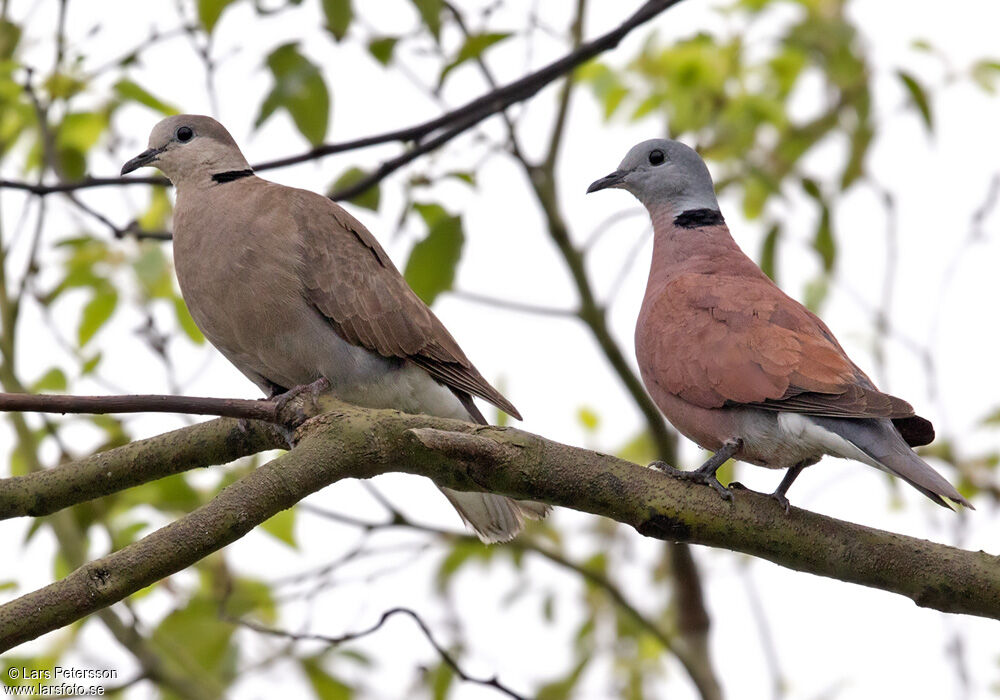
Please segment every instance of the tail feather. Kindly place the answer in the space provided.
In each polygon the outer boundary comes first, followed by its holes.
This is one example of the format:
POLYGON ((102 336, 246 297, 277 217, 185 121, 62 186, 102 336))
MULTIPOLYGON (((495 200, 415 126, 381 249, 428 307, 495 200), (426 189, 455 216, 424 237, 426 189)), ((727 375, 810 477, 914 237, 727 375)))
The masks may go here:
POLYGON ((902 479, 939 505, 950 508, 944 498, 974 510, 974 508, 951 484, 912 450, 899 432, 888 419, 843 419, 811 416, 813 421, 850 442, 872 459, 878 466, 902 479))
POLYGON ((458 491, 442 487, 441 490, 468 526, 473 529, 482 542, 489 544, 510 541, 523 529, 525 518, 538 519, 545 517, 550 508, 543 504, 527 501, 516 501, 507 497, 488 493, 458 491))
MULTIPOLYGON (((469 527, 473 529, 482 542, 489 544, 510 541, 523 529, 525 519, 539 520, 545 518, 551 510, 551 506, 533 501, 518 501, 501 495, 478 492, 465 492, 441 487, 441 490, 469 527)), ((468 393, 451 388, 452 392, 473 421, 488 426, 490 422, 484 417, 468 393)))

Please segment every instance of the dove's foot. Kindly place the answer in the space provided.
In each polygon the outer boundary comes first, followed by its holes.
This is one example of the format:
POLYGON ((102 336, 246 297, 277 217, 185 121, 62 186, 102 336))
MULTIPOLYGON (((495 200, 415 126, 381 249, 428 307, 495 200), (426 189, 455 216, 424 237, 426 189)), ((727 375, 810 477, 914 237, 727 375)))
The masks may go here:
POLYGON ((723 464, 742 448, 742 439, 738 439, 727 443, 695 471, 683 471, 663 462, 654 462, 648 466, 666 473, 674 478, 710 486, 725 500, 733 501, 733 494, 716 478, 716 473, 723 464))
POLYGON ((309 384, 297 386, 283 393, 272 396, 271 399, 275 401, 275 412, 280 422, 287 427, 295 428, 311 416, 307 415, 306 405, 316 406, 321 395, 330 388, 330 381, 322 377, 309 384))
POLYGON ((787 515, 790 511, 790 504, 785 493, 807 464, 801 463, 788 469, 778 487, 770 496, 777 501, 787 515))

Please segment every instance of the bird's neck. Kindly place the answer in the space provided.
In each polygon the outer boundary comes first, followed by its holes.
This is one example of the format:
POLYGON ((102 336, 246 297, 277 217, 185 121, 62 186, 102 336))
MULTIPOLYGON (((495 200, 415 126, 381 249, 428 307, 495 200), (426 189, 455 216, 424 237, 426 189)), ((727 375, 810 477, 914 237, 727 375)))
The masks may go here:
POLYGON ((237 151, 221 151, 207 150, 198 158, 192 157, 181 163, 173 163, 166 173, 180 193, 184 190, 208 188, 226 185, 254 173, 243 155, 237 151))
POLYGON ((711 273, 727 260, 732 260, 733 256, 744 257, 731 235, 718 209, 702 208, 679 211, 668 204, 649 208, 654 230, 654 249, 649 281, 650 285, 665 284, 681 273, 695 270, 711 273))

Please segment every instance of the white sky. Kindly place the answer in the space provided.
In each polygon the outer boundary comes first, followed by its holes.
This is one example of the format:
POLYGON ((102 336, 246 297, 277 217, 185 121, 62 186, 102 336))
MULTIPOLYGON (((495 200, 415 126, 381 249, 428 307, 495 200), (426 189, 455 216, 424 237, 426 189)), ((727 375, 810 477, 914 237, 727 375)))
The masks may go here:
MULTIPOLYGON (((975 58, 999 55, 1000 4, 971 1, 943 3, 880 3, 869 0, 851 4, 875 60, 877 110, 887 120, 872 154, 871 169, 899 198, 899 260, 892 322, 918 343, 930 342, 938 363, 940 396, 933 401, 919 359, 903 344, 891 341, 883 388, 906 398, 970 455, 996 446, 998 436, 975 426, 1000 400, 1000 380, 993 364, 1000 335, 995 320, 999 214, 984 222, 985 241, 966 246, 971 214, 983 199, 1000 154, 1000 103, 965 82, 949 87, 934 104, 939 132, 929 140, 916 116, 900 108, 905 98, 893 71, 903 64, 934 86, 943 78, 936 61, 909 48, 914 38, 928 38, 959 71, 975 58)), ((731 553, 697 548, 713 620, 712 646, 717 669, 731 698, 771 698, 770 677, 748 601, 747 575, 763 601, 790 697, 982 697, 1000 681, 997 623, 921 610, 902 597, 787 570, 731 553), (971 689, 964 695, 947 649, 960 633, 971 689)), ((563 442, 612 449, 632 436, 640 417, 583 328, 570 321, 505 312, 445 296, 434 307, 486 377, 500 380, 525 417, 523 428, 563 442), (585 435, 575 415, 586 404, 602 416, 598 435, 585 435)), ((571 307, 576 297, 516 166, 497 157, 481 168, 476 190, 452 183, 432 190, 465 218, 467 240, 457 286, 463 290, 561 308, 571 307)), ((499 677, 519 690, 567 671, 571 637, 579 620, 579 582, 538 561, 528 567, 534 587, 559 591, 557 625, 538 620, 538 596, 531 593, 508 610, 498 603, 518 580, 504 565, 461 575, 452 605, 471 645, 462 662, 467 671, 499 677)), ((828 459, 802 476, 790 494, 795 505, 874 527, 997 552, 995 507, 952 516, 904 486, 897 491, 906 507, 890 509, 886 479, 863 465, 828 459)), ((220 116, 254 163, 306 148, 282 114, 253 134, 254 111, 270 85, 260 55, 317 23, 317 2, 257 26, 249 6, 240 5, 224 17, 217 30, 216 55, 228 57, 219 70, 220 116)), ((325 66, 334 101, 329 140, 344 140, 414 123, 440 111, 401 76, 381 70, 357 45, 337 46, 318 34, 303 44, 307 54, 325 66)), ((886 233, 883 212, 872 194, 857 191, 837 210, 838 271, 824 317, 860 366, 875 369, 869 348, 873 328, 864 309, 878 307, 883 280, 886 233)), ((585 240, 596 224, 615 211, 639 206, 623 192, 584 198, 586 184, 613 169, 630 145, 657 132, 657 123, 600 125, 598 106, 581 90, 576 100, 560 166, 560 192, 575 240, 585 240)), ((308 611, 292 605, 285 624, 333 635, 367 626, 386 608, 403 604, 426 610, 436 556, 425 556, 401 573, 338 587, 308 611)), ((241 572, 266 578, 312 568, 353 546, 353 533, 303 514, 298 529, 302 552, 293 552, 265 536, 251 536, 229 547, 229 558, 241 572)), ((210 112, 199 63, 184 38, 149 49, 133 78, 187 112, 210 112)), ((137 44, 151 26, 176 26, 173 2, 101 2, 101 29, 83 44, 93 66, 137 44)), ((105 374, 135 394, 165 391, 161 369, 133 333, 140 317, 121 312, 104 332, 105 374)), ((412 625, 397 620, 361 646, 394 660, 398 672, 367 676, 386 698, 403 697, 411 669, 437 660, 412 625)), ((257 390, 213 351, 178 347, 176 359, 190 394, 253 397, 257 390)), ((784 246, 779 276, 785 289, 798 298, 816 269, 805 249, 814 224, 793 195, 780 210, 796 243, 784 246)), ((0 523, 0 556, 16 565, 22 592, 50 581, 51 541, 40 537, 26 555, 18 552, 26 521, 0 523)), ((323 191, 349 165, 371 165, 398 150, 394 144, 265 174, 279 182, 323 191)), ((427 481, 389 476, 378 483, 396 503, 426 522, 456 526, 455 517, 427 481)), ((597 290, 606 291, 647 222, 635 216, 604 237, 589 261, 597 290)), ((648 241, 612 306, 611 326, 631 359, 632 328, 644 286, 650 249, 648 241)), ((92 164, 94 175, 113 175, 124 159, 140 151, 157 116, 142 108, 128 108, 116 123, 129 140, 92 164)), ((401 201, 389 181, 380 214, 354 209, 400 264, 420 231, 412 227, 390 239, 401 201)), ((722 25, 703 0, 688 0, 651 24, 666 38, 722 25)), ((298 694, 303 681, 279 666, 233 693, 238 699, 298 694)), ((340 483, 308 501, 370 517, 379 515, 358 485, 340 483)), ((524 122, 527 150, 537 152, 553 107, 551 89, 530 105, 524 122)), ((56 349, 37 345, 44 332, 23 341, 21 375, 33 378, 64 356, 56 349)), ((512 41, 487 55, 502 83, 526 71, 523 45, 512 41)), ((591 37, 618 23, 640 2, 592 3, 587 32, 591 37)), ((738 203, 724 199, 721 205, 738 242, 756 256, 763 232, 740 218, 738 203)), ((485 87, 471 70, 455 77, 444 96, 449 105, 461 104, 485 87)), ((412 26, 407 2, 393 0, 376 23, 386 33, 412 26)), ((120 193, 93 190, 84 199, 126 223, 133 213, 120 209, 120 193)), ((625 571, 653 562, 661 545, 635 536, 625 571)), ((684 672, 671 660, 669 681, 655 697, 694 697, 684 672)), ((75 3, 69 22, 74 43, 94 25, 93 4, 75 3)), ((752 488, 771 491, 780 475, 743 466, 738 478, 752 488)), ((89 661, 106 658, 105 632, 95 623, 85 627, 89 661)), ((650 29, 644 27, 605 58, 618 66, 632 56, 650 29)), ((580 698, 606 698, 607 669, 597 669, 584 683, 580 698)), ((132 423, 140 437, 180 424, 178 419, 148 416, 132 423)), ((2 194, 4 230, 13 231, 23 197, 2 194)), ((493 26, 520 25, 527 2, 510 2, 493 26)), ((640 586, 624 590, 639 607, 662 600, 663 592, 640 586)), ((441 157, 434 171, 470 166, 460 145, 441 157)), ((561 510, 555 517, 568 533, 583 529, 591 519, 561 510)), ((467 683, 452 693, 460 700, 497 697, 494 692, 467 683)), ((560 45, 542 40, 533 58, 533 67, 562 54, 560 45)), ((565 3, 544 3, 543 15, 556 27, 565 26, 565 3)), ((48 66, 52 46, 41 42, 24 57, 48 66)), ((138 607, 150 621, 163 612, 164 600, 154 597, 138 607)), ((31 23, 40 28, 57 4, 40 2, 31 23)), ((451 634, 446 618, 428 616, 442 642, 451 634)), ((570 538, 574 552, 587 553, 591 541, 584 535, 570 538)), ((822 172, 835 152, 813 157, 808 166, 822 172)), ((53 225, 45 240, 50 244, 72 230, 53 225)), ((146 191, 128 191, 138 210, 146 203, 146 191)), ((685 464, 697 463, 698 451, 686 443, 685 464)), ((36 3, 13 1, 14 18, 36 3)), ((72 330, 76 312, 67 307, 60 312, 72 330)), ((78 391, 106 391, 84 382, 78 391)), ((265 646, 248 635, 248 649, 265 646)))

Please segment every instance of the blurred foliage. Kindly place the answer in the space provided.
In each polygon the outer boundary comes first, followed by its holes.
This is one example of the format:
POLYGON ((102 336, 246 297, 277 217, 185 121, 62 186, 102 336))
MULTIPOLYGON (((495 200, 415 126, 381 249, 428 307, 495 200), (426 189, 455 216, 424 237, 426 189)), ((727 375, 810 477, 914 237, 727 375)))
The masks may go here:
MULTIPOLYGON (((736 0, 720 10, 736 32, 692 32, 670 43, 652 32, 622 67, 617 54, 586 64, 575 77, 596 99, 606 120, 643 121, 696 144, 715 170, 720 188, 739 197, 744 214, 766 230, 759 258, 766 273, 775 278, 788 224, 776 215, 780 199, 803 196, 816 208, 810 240, 817 271, 804 293, 811 307, 821 306, 838 263, 837 200, 868 179, 867 160, 882 127, 876 118, 870 53, 842 0, 736 0), (832 142, 839 148, 839 165, 817 172, 808 162, 813 153, 832 142), (766 40, 749 46, 745 37, 759 27, 769 27, 766 40)), ((171 377, 173 348, 205 342, 178 293, 168 252, 162 243, 92 230, 93 218, 73 219, 78 224, 32 246, 22 286, 9 283, 22 264, 0 246, 5 282, 0 288, 0 380, 5 391, 71 391, 82 381, 103 382, 114 343, 145 343, 171 377), (50 328, 63 360, 32 377, 19 377, 17 357, 18 311, 34 303, 43 319, 72 316, 73 329, 50 328)), ((667 645, 676 635, 666 553, 645 576, 663 594, 632 609, 623 605, 630 583, 619 573, 629 565, 628 533, 609 521, 591 520, 586 527, 590 550, 571 549, 552 522, 531 523, 526 536, 505 547, 485 547, 474 539, 424 532, 438 558, 435 591, 443 602, 467 572, 503 567, 516 575, 504 605, 537 605, 539 621, 567 619, 561 600, 574 595, 582 606, 569 664, 541 683, 532 695, 543 700, 574 698, 595 665, 608 680, 607 697, 662 698, 667 645), (538 590, 529 573, 539 562, 567 573, 567 590, 538 590)), ((202 57, 210 55, 213 38, 230 21, 267 23, 280 12, 312 4, 319 24, 302 28, 302 41, 243 49, 260 52, 261 77, 269 87, 256 113, 256 128, 283 112, 306 141, 315 146, 329 137, 334 70, 312 54, 320 41, 357 45, 378 66, 407 75, 423 60, 433 95, 465 70, 474 75, 493 50, 530 35, 527 27, 491 26, 489 11, 461 27, 443 0, 411 0, 412 29, 380 29, 380 18, 368 4, 346 0, 183 0, 178 3, 194 24, 185 32, 202 57)), ((21 64, 25 35, 37 42, 60 31, 40 13, 19 26, 3 3, 0 19, 0 157, 8 169, 26 177, 71 180, 87 176, 91 157, 121 142, 116 116, 123 107, 147 109, 151 118, 184 110, 157 95, 157 86, 140 84, 134 70, 148 47, 126 50, 118 61, 95 71, 80 48, 68 46, 51 69, 21 64)), ((235 575, 221 553, 195 564, 194 575, 164 580, 133 596, 129 603, 156 598, 161 613, 136 634, 171 674, 190 679, 220 698, 238 678, 282 659, 291 661, 315 697, 326 700, 369 696, 356 671, 399 662, 371 658, 349 646, 315 650, 288 644, 270 646, 271 659, 252 659, 232 617, 279 626, 286 595, 280 585, 235 575)), ((463 170, 417 170, 395 186, 402 192, 401 229, 418 232, 403 274, 427 304, 453 288, 467 233, 462 211, 442 205, 434 185, 450 181, 476 187, 479 152, 464 156, 463 170)), ((212 487, 183 473, 70 509, 72 525, 87 546, 118 549, 202 505, 258 464, 256 457, 225 468, 212 487)), ((62 432, 88 425, 92 450, 128 443, 130 425, 111 416, 52 418, 44 423, 10 415, 17 441, 10 451, 10 475, 39 469, 56 449, 82 455, 88 450, 60 440, 62 432)), ((948 440, 940 440, 923 451, 960 469, 964 495, 991 492, 1000 454, 963 457, 948 440)), ((901 102, 932 135, 936 127, 935 102, 943 86, 902 65, 894 72, 901 102)), ((44 653, 4 658, 4 668, 51 669, 74 653, 81 628, 102 623, 93 617, 53 636, 44 653)), ((416 676, 414 697, 450 698, 461 685, 453 669, 441 660, 416 676)), ((171 201, 163 189, 152 187, 136 215, 136 231, 153 232, 170 229, 171 201)), ((958 74, 991 93, 1000 85, 1000 62, 988 56, 958 74)), ((274 516, 261 529, 283 546, 295 548, 298 509, 274 516)), ((650 463, 657 453, 648 432, 641 430, 614 452, 637 463, 650 463)), ((589 440, 605 445, 600 409, 580 406, 577 418, 589 440)), ((350 200, 350 205, 381 212, 391 199, 376 186, 350 200)), ((371 171, 353 164, 331 182, 330 192, 349 187, 371 171)), ((52 568, 64 574, 76 556, 62 540, 52 568)), ((54 524, 49 517, 33 522, 25 545, 54 524)), ((0 595, 17 594, 15 581, 2 577, 0 595)), ((182 696, 163 682, 156 690, 163 699, 182 696)), ((999 409, 984 420, 985 431, 1000 426, 999 409)), ((913 49, 934 55, 933 45, 923 41, 913 49)))

